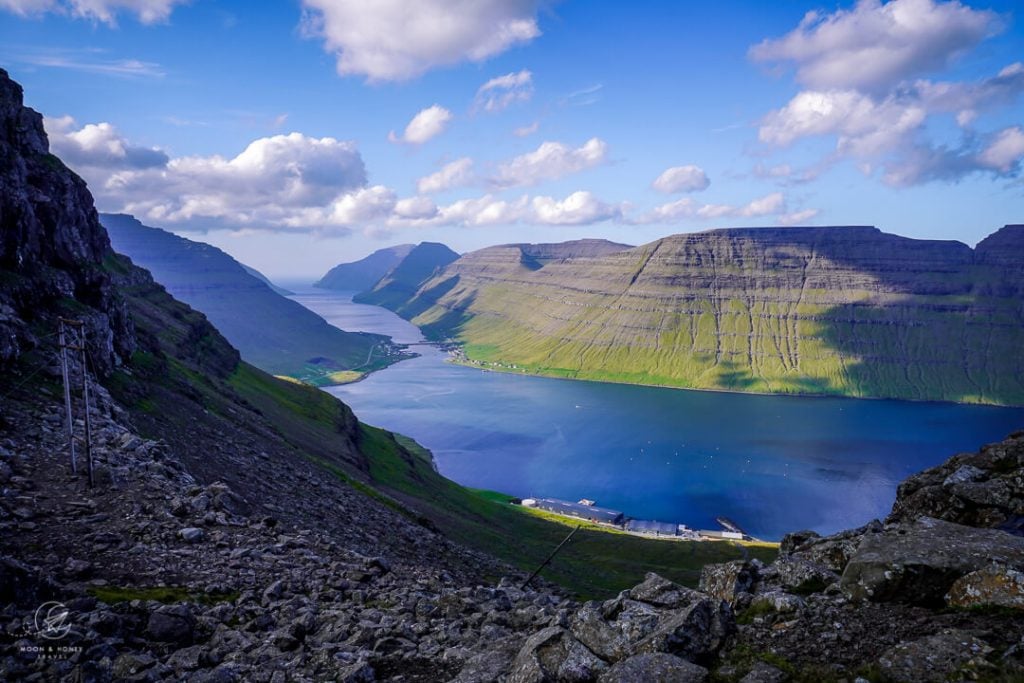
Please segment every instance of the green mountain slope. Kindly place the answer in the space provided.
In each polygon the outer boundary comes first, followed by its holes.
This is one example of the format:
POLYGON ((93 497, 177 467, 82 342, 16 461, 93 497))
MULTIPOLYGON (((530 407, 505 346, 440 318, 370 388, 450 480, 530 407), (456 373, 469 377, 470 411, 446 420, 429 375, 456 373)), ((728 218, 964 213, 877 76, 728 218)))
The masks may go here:
POLYGON ((407 255, 378 281, 370 291, 359 293, 352 299, 357 302, 392 307, 399 307, 414 294, 422 283, 440 269, 456 260, 460 256, 443 244, 428 242, 423 242, 411 249, 407 255))
POLYGON ((406 257, 415 245, 409 244, 404 244, 378 250, 360 260, 349 263, 342 263, 330 269, 314 286, 326 289, 359 292, 370 289, 383 277, 406 257))
POLYGON ((146 226, 129 215, 102 214, 101 221, 108 231, 113 247, 150 271, 172 295, 204 313, 240 352, 245 360, 273 374, 287 375, 316 383, 330 383, 332 373, 347 370, 367 371, 384 366, 397 356, 387 337, 364 333, 349 333, 334 327, 301 305, 273 291, 268 283, 250 274, 242 264, 215 247, 183 238, 163 230, 146 226))
POLYGON ((739 229, 677 235, 628 250, 538 262, 530 244, 494 247, 467 254, 424 283, 411 298, 386 304, 421 327, 429 336, 464 341, 467 359, 495 367, 567 377, 692 388, 778 393, 801 393, 1013 404, 1024 404, 1024 226, 1007 226, 972 249, 960 243, 907 239, 866 227, 739 229))

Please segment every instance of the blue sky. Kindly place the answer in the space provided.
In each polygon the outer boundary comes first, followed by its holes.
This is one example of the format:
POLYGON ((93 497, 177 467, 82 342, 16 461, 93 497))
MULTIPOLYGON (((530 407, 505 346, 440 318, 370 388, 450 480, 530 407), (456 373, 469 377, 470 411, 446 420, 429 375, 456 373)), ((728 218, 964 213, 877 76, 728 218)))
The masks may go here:
POLYGON ((163 0, 0 0, 0 64, 25 86, 27 103, 44 114, 53 150, 88 181, 101 210, 132 212, 144 222, 215 244, 274 277, 317 276, 336 262, 353 260, 387 244, 436 240, 463 251, 498 243, 600 237, 637 244, 668 234, 728 226, 869 224, 911 237, 961 240, 972 245, 1005 223, 1024 221, 1024 186, 1019 178, 1024 151, 1024 23, 1016 2, 868 1, 820 5, 813 2, 602 2, 321 0, 269 3, 163 0))

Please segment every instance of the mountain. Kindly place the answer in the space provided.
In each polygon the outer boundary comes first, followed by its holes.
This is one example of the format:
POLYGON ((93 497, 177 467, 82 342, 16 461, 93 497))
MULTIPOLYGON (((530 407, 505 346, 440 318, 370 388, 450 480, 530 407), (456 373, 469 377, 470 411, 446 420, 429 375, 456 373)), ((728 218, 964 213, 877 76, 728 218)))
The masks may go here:
POLYGON ((282 287, 276 285, 266 276, 256 269, 239 262, 245 271, 249 274, 268 285, 273 291, 282 296, 290 296, 295 293, 282 287))
POLYGON ((435 337, 459 339, 470 362, 557 376, 703 389, 1024 404, 1024 285, 1024 227, 1006 226, 973 249, 959 242, 907 239, 867 227, 842 227, 730 229, 670 236, 639 247, 579 255, 567 253, 551 260, 536 257, 537 247, 518 245, 489 248, 466 254, 424 282, 412 296, 383 302, 435 337))
POLYGON ((41 115, 22 106, 22 90, 0 69, 0 585, 0 677, 5 681, 248 680, 556 681, 741 680, 1021 680, 1024 566, 1019 503, 1024 494, 1024 432, 920 474, 901 485, 891 518, 828 537, 799 531, 784 538, 777 561, 772 549, 723 543, 662 542, 582 528, 566 543, 567 528, 530 515, 492 493, 465 490, 435 473, 427 452, 409 440, 360 423, 344 404, 314 387, 279 380, 246 363, 206 317, 173 297, 146 271, 111 249, 85 184, 48 151, 41 115), (88 385, 90 398, 71 392, 80 457, 87 438, 95 464, 93 482, 70 468, 56 330, 59 317, 83 322, 86 361, 71 353, 70 373, 76 387, 88 385), (543 580, 525 581, 527 571, 554 557, 544 574, 591 591, 604 601, 579 602, 543 580), (502 554, 522 572, 462 543, 502 554))
POLYGON ((314 286, 320 288, 347 291, 360 292, 371 288, 392 269, 400 263, 416 245, 404 244, 378 250, 360 260, 350 263, 342 263, 330 269, 314 286))
POLYGON ((387 272, 369 291, 361 292, 352 298, 356 302, 396 308, 415 294, 421 283, 431 277, 435 272, 459 258, 457 253, 440 243, 424 242, 413 247, 401 261, 387 272))
POLYGON ((335 328, 300 304, 273 291, 267 282, 250 274, 242 264, 215 247, 183 238, 163 230, 146 226, 129 215, 102 214, 100 218, 108 233, 113 247, 147 269, 177 298, 204 313, 241 353, 243 358, 270 373, 291 376, 316 383, 330 383, 333 373, 348 370, 363 372, 381 367, 399 356, 387 337, 364 333, 350 333, 335 328))

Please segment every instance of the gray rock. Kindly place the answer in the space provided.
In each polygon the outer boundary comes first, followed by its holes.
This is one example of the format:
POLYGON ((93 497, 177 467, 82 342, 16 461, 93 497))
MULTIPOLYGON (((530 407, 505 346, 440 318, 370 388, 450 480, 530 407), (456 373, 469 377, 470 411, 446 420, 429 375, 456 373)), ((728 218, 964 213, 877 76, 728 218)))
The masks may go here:
POLYGON ((1024 566, 1024 539, 1001 531, 968 527, 931 518, 924 517, 912 523, 890 525, 882 534, 866 536, 844 571, 841 581, 842 590, 850 599, 883 602, 902 602, 925 605, 941 605, 948 590, 958 578, 995 562, 1011 566, 1024 566))
POLYGON ((702 570, 698 589, 711 597, 733 603, 739 593, 750 593, 757 576, 757 568, 753 563, 741 560, 725 563, 705 565, 702 570))
POLYGON ((991 565, 977 571, 964 575, 953 583, 946 598, 948 604, 959 607, 994 606, 1024 610, 1024 572, 998 565, 991 565))
POLYGON ((763 661, 756 661, 748 673, 740 679, 740 683, 783 683, 791 678, 787 673, 763 661))
POLYGON ((663 608, 672 608, 689 605, 706 596, 700 592, 681 586, 652 572, 647 574, 644 581, 628 591, 630 598, 663 608))
POLYGON ((730 607, 726 602, 709 598, 705 596, 685 607, 667 613, 654 632, 646 637, 634 648, 634 652, 645 653, 665 652, 676 655, 694 663, 707 663, 712 660, 735 629, 735 621, 730 607))
POLYGON ((708 671, 702 667, 676 656, 665 653, 638 654, 616 664, 600 676, 599 683, 704 683, 708 677, 708 671))
POLYGON ((984 658, 993 650, 985 643, 967 632, 948 630, 941 633, 909 642, 900 643, 881 656, 877 664, 888 680, 898 683, 926 683, 949 680, 956 674, 956 680, 962 680, 961 676, 965 669, 983 670, 990 667, 984 658))
POLYGON ((798 596, 780 591, 771 591, 753 596, 749 609, 759 612, 769 611, 781 614, 790 614, 798 612, 804 605, 804 601, 798 596))
POLYGON ((819 592, 839 580, 839 575, 832 571, 827 567, 811 561, 797 557, 791 557, 776 561, 773 566, 778 584, 787 590, 799 593, 808 593, 819 592))
POLYGON ((150 615, 146 629, 147 635, 157 641, 183 643, 190 643, 193 638, 196 621, 190 609, 184 605, 166 605, 159 608, 150 615))
POLYGON ((568 631, 558 626, 552 626, 544 629, 527 639, 514 661, 508 679, 508 683, 539 683, 552 680, 565 681, 592 681, 609 666, 591 652, 568 631))
POLYGON ((203 540, 205 536, 205 532, 201 529, 194 527, 187 527, 179 530, 178 535, 187 542, 191 543, 195 543, 203 540))

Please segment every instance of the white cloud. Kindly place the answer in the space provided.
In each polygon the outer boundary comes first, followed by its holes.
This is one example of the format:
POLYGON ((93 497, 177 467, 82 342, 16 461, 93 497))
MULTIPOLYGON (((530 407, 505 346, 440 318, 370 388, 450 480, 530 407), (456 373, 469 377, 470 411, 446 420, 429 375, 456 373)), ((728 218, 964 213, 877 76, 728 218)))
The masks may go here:
POLYGON ((821 212, 817 209, 806 209, 800 211, 779 215, 777 219, 778 224, 784 226, 805 225, 821 212))
POLYGON ((338 73, 342 75, 364 75, 371 81, 404 80, 416 77, 434 68, 453 65, 465 61, 481 62, 518 44, 527 43, 541 34, 536 21, 537 0, 418 0, 412 3, 399 0, 377 0, 369 4, 363 0, 302 0, 306 11, 304 27, 307 34, 322 37, 326 51, 336 54, 338 73))
POLYGON ((330 138, 311 138, 298 133, 256 139, 235 157, 197 156, 170 158, 162 150, 133 146, 109 123, 90 124, 78 128, 71 118, 44 119, 53 151, 86 179, 101 209, 127 212, 159 225, 170 224, 185 228, 206 229, 219 227, 304 230, 342 227, 390 214, 397 201, 392 190, 378 186, 366 188, 366 169, 355 144, 330 138))
POLYGON ((640 224, 655 223, 669 223, 692 219, 749 218, 784 214, 786 210, 786 203, 784 195, 778 191, 753 200, 742 206, 727 204, 702 204, 690 198, 684 198, 658 206, 633 221, 640 224))
POLYGON ((652 185, 656 190, 666 193, 695 192, 705 190, 710 183, 704 170, 695 165, 684 165, 686 166, 671 167, 662 172, 652 185))
POLYGON ((0 8, 22 16, 33 16, 51 12, 105 23, 112 26, 116 24, 116 16, 122 12, 135 15, 140 22, 150 24, 167 20, 176 5, 183 4, 189 0, 0 0, 0 8))
POLYGON ((595 137, 575 149, 558 142, 544 142, 535 151, 519 156, 499 165, 491 181, 500 187, 525 186, 534 185, 543 181, 557 179, 599 165, 605 161, 607 153, 607 146, 605 142, 595 137))
POLYGON ((474 181, 475 177, 472 170, 473 162, 470 157, 463 157, 447 164, 434 173, 419 179, 417 183, 417 189, 422 194, 435 193, 458 187, 466 186, 474 181))
POLYGON ((513 130, 513 134, 518 137, 526 137, 536 132, 539 128, 539 121, 535 121, 532 123, 524 126, 518 127, 513 130))
POLYGON ((986 148, 982 151, 978 157, 979 162, 984 166, 1002 173, 1008 173, 1020 164, 1024 154, 1024 129, 1018 126, 1014 126, 1000 131, 986 148))
POLYGON ((815 90, 854 89, 865 91, 881 91, 917 74, 936 70, 946 66, 957 56, 1000 29, 999 15, 987 10, 975 10, 955 0, 947 2, 928 0, 859 0, 853 9, 824 14, 814 11, 807 13, 796 29, 780 39, 767 39, 750 49, 752 59, 765 62, 794 62, 797 80, 815 90))
POLYGON ((539 196, 532 199, 531 205, 535 222, 547 225, 587 225, 615 218, 621 215, 621 208, 601 201, 591 193, 587 191, 578 191, 571 194, 561 201, 545 196, 539 196))
POLYGON ((165 73, 159 64, 135 59, 120 59, 108 60, 98 59, 93 55, 76 51, 60 50, 55 52, 24 55, 17 59, 23 63, 50 68, 59 68, 125 78, 163 78, 165 73))
POLYGON ((45 118, 44 123, 49 139, 52 152, 73 167, 81 169, 141 169, 165 166, 170 158, 162 150, 131 145, 127 140, 120 135, 114 126, 108 123, 88 124, 76 130, 76 123, 71 116, 55 118, 45 118))
POLYGON ((533 95, 532 74, 526 69, 490 79, 479 88, 475 98, 474 109, 490 112, 498 112, 517 102, 524 102, 529 100, 533 95))
POLYGON ((759 130, 759 139, 763 142, 780 146, 788 145, 800 138, 812 136, 833 135, 837 137, 837 151, 858 156, 868 156, 888 150, 899 144, 909 132, 918 129, 927 118, 927 111, 920 102, 890 97, 880 102, 856 91, 806 91, 798 93, 784 108, 767 114, 759 130))
POLYGON ((406 127, 401 138, 392 131, 389 135, 389 140, 393 142, 402 142, 419 145, 442 133, 452 118, 451 112, 445 108, 435 104, 417 113, 406 127))
POLYGON ((395 205, 394 211, 395 215, 401 218, 414 219, 424 219, 431 218, 437 215, 438 209, 434 202, 429 197, 417 196, 399 200, 395 205))

